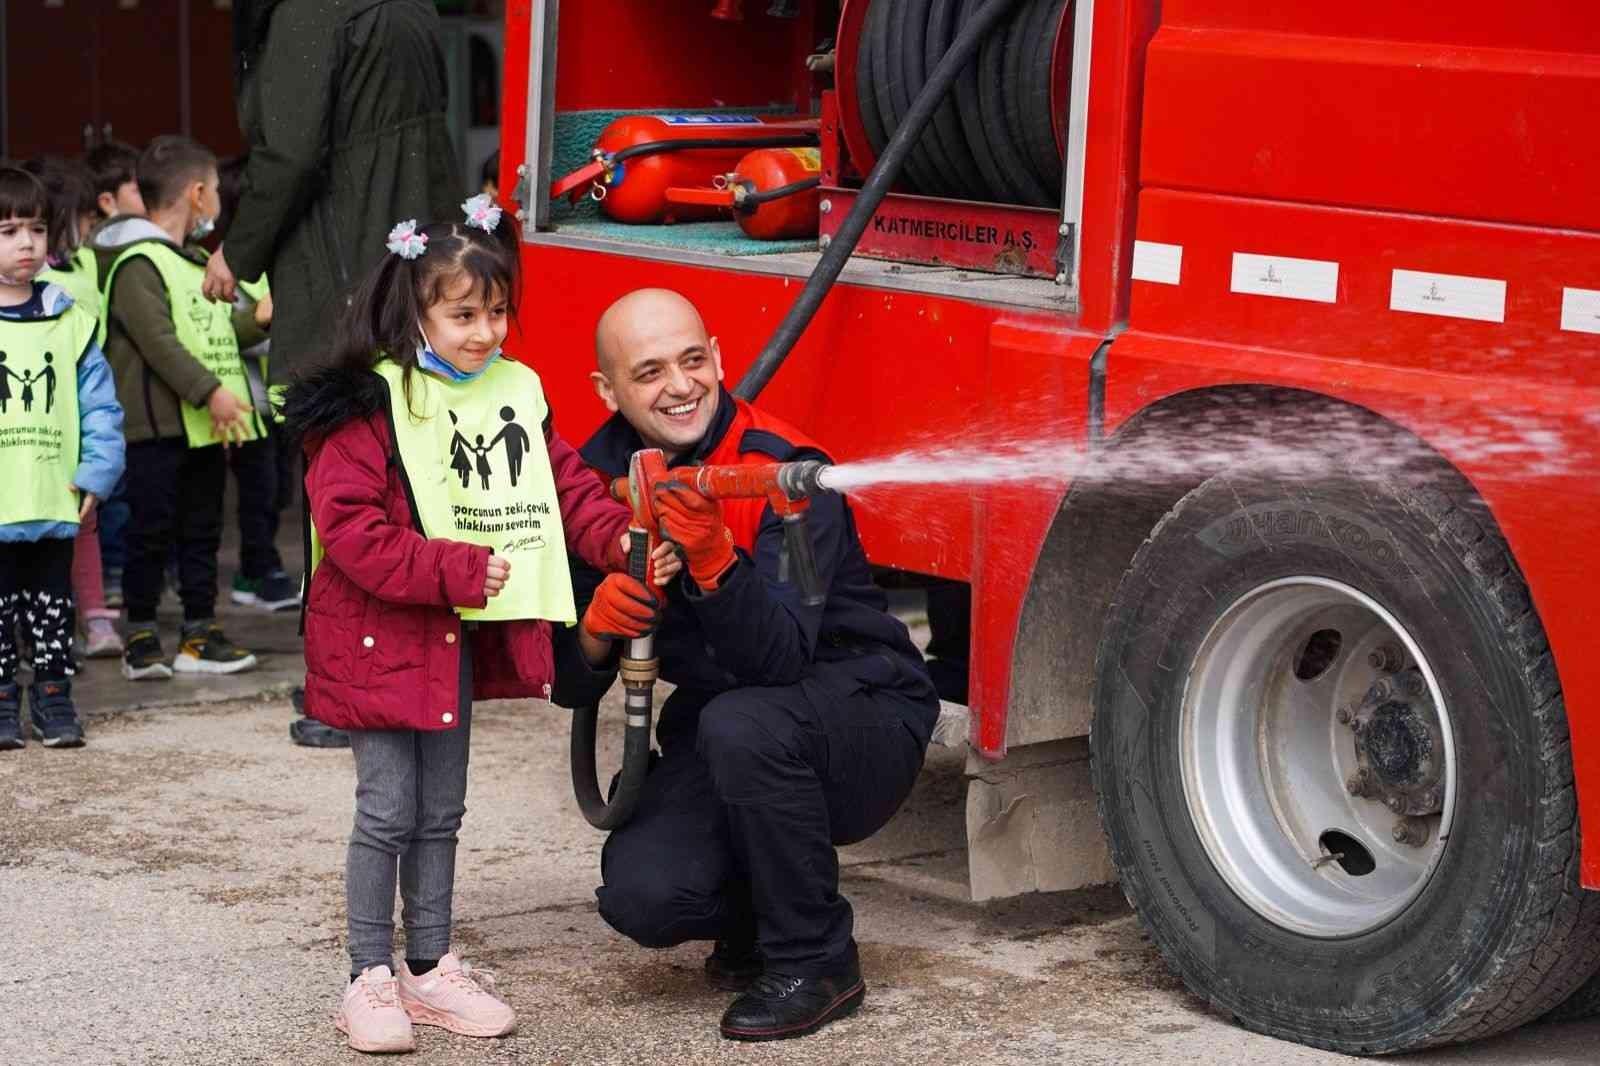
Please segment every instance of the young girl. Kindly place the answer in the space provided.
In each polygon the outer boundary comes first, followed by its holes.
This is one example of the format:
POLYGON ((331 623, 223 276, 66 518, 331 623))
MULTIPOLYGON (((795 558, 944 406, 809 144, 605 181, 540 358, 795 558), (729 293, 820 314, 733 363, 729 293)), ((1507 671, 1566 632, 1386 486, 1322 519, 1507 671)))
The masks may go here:
MULTIPOLYGON (((500 354, 515 288, 516 254, 488 197, 472 199, 467 223, 395 226, 387 255, 355 291, 332 366, 291 388, 284 408, 290 432, 302 438, 312 530, 312 574, 305 602, 306 714, 349 733, 357 770, 356 811, 346 868, 351 981, 335 1020, 358 1051, 393 1051, 413 1048, 412 1023, 437 1025, 464 1035, 499 1036, 513 1031, 516 1015, 449 949, 457 832, 462 821, 473 698, 550 697, 557 665, 584 661, 567 628, 575 621, 566 551, 610 571, 624 569, 627 514, 551 426, 535 372, 500 354), (462 480, 453 468, 456 436, 493 441, 474 458, 474 477, 462 480), (392 968, 393 902, 399 880, 407 955, 396 976, 392 968)), ((601 618, 584 617, 589 628, 639 636, 653 624, 659 601, 625 574, 612 574, 630 594, 601 618)))
POLYGON ((111 492, 123 470, 122 410, 118 404, 109 368, 95 341, 96 314, 77 306, 60 286, 36 279, 46 264, 48 195, 40 180, 23 170, 0 166, 0 429, 0 604, 0 751, 24 746, 15 634, 19 619, 33 640, 33 679, 28 691, 30 730, 48 747, 77 747, 84 735, 71 696, 71 651, 75 614, 71 585, 74 537, 98 500, 111 492))

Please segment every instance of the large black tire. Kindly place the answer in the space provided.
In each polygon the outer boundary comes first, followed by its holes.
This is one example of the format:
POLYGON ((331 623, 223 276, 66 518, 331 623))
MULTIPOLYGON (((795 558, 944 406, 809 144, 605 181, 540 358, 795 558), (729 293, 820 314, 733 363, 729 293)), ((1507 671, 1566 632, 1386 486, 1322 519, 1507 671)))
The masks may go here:
POLYGON ((1463 481, 1446 473, 1420 487, 1346 478, 1309 480, 1242 471, 1217 475, 1186 495, 1151 532, 1121 582, 1098 648, 1092 768, 1102 820, 1126 896, 1165 958, 1192 991, 1252 1030, 1353 1055, 1389 1053, 1487 1037, 1534 1019, 1562 1002, 1600 966, 1600 895, 1579 888, 1577 818, 1566 714, 1551 654, 1527 588, 1505 544, 1463 481), (1305 574, 1339 583, 1380 603, 1415 639, 1434 668, 1456 739, 1459 790, 1453 829, 1418 894, 1385 924, 1340 939, 1294 933, 1247 904, 1213 864, 1188 808, 1178 736, 1186 682, 1204 640, 1231 605, 1268 582, 1305 574))
POLYGON ((1546 1015, 1547 1020, 1559 1022, 1589 1019, 1600 1014, 1600 974, 1597 974, 1575 992, 1568 999, 1546 1015))

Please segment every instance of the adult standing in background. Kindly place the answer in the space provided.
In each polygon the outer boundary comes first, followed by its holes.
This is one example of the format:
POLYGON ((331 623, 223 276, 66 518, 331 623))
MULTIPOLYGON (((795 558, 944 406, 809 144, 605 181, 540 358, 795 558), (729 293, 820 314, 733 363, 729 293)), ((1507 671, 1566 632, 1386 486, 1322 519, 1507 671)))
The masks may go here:
MULTIPOLYGON (((234 0, 235 79, 240 126, 250 151, 241 201, 224 243, 209 259, 203 291, 212 299, 233 300, 236 283, 269 276, 274 303, 269 382, 279 386, 316 365, 326 347, 318 338, 331 305, 384 249, 384 236, 399 220, 454 217, 459 210, 459 172, 446 122, 447 78, 437 13, 429 0, 234 0)), ((345 734, 303 717, 290 726, 296 744, 327 747, 348 745, 345 734)))
POLYGON ((329 303, 384 252, 384 236, 399 220, 455 217, 459 212, 459 171, 447 125, 447 78, 437 13, 429 0, 234 0, 235 54, 239 120, 250 153, 238 215, 207 269, 206 294, 214 299, 232 299, 236 282, 269 275, 274 302, 270 371, 273 384, 286 384, 293 373, 316 364, 323 347, 318 338, 329 303))

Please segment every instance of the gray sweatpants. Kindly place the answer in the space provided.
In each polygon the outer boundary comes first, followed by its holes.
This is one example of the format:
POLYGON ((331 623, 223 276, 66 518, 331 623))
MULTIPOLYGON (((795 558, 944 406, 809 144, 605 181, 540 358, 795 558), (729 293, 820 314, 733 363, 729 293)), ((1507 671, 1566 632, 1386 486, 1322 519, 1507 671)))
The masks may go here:
POLYGON ((388 730, 353 730, 349 733, 357 770, 356 811, 347 857, 346 884, 349 950, 353 974, 373 965, 393 966, 394 900, 398 880, 408 958, 437 959, 449 951, 457 837, 465 811, 471 711, 470 639, 462 641, 462 694, 457 727, 440 731, 388 730))

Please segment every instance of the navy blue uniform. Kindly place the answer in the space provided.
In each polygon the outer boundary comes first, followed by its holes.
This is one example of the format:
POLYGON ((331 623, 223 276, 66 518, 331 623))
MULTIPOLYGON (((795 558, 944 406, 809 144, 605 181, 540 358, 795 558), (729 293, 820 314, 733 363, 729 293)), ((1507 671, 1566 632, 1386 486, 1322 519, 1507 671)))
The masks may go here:
MULTIPOLYGON (((738 549, 736 565, 713 593, 699 591, 686 572, 670 586, 656 645, 663 679, 678 686, 663 706, 656 734, 661 751, 646 780, 633 821, 611 835, 603 849, 599 912, 614 928, 647 947, 665 947, 695 939, 755 940, 769 969, 796 976, 828 973, 854 957, 852 911, 839 892, 836 846, 865 839, 884 825, 909 793, 921 767, 939 705, 920 653, 875 586, 845 498, 832 495, 815 498, 807 516, 826 602, 817 608, 801 605, 799 589, 777 579, 782 522, 767 506, 752 545, 738 549)), ((825 458, 813 450, 797 448, 770 428, 751 428, 751 414, 723 392, 716 420, 698 448, 677 464, 825 458)), ((580 451, 592 467, 611 476, 625 475, 631 453, 645 446, 627 421, 616 415, 580 451)), ((571 639, 558 669, 557 700, 567 705, 592 702, 610 686, 616 667, 592 670, 574 662, 571 639)), ((602 577, 596 571, 574 571, 580 614, 602 577)))

